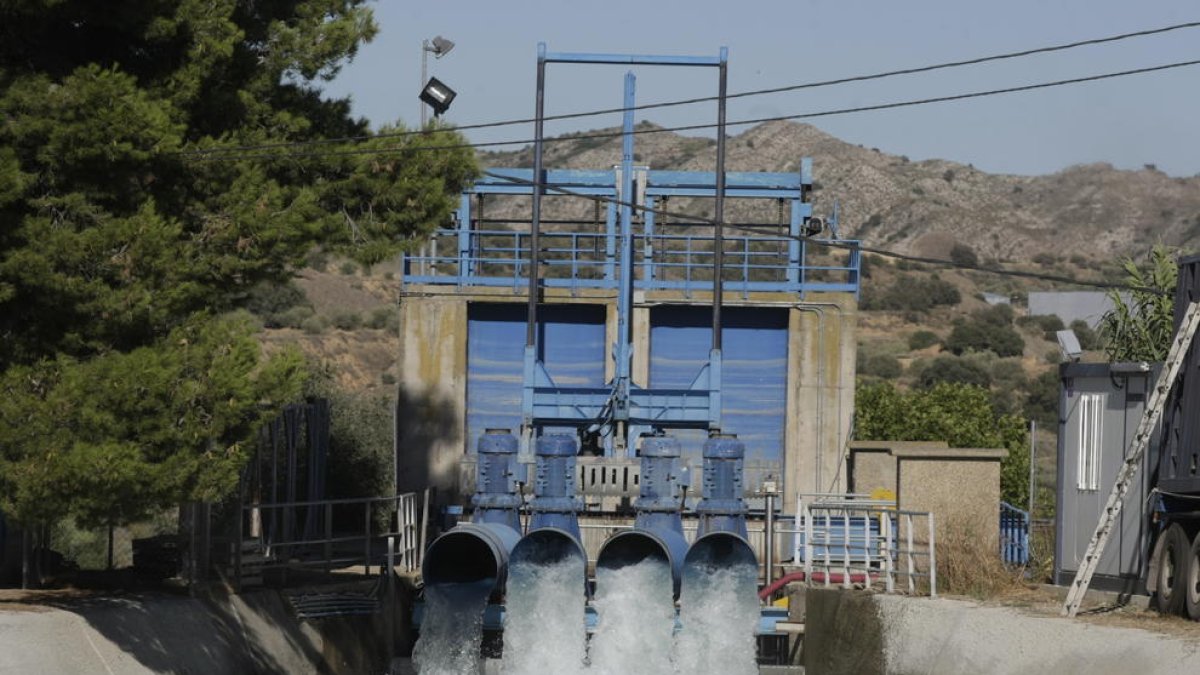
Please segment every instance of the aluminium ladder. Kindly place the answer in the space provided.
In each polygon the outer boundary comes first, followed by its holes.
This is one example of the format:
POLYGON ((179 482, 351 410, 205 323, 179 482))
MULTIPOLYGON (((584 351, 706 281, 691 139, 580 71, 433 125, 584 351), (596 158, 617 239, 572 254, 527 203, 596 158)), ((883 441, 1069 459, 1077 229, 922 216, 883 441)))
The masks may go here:
POLYGON ((1188 306, 1182 322, 1169 350, 1162 373, 1155 385, 1131 445, 1131 450, 1118 474, 1114 485, 1083 558, 1083 563, 1078 570, 1069 590, 1061 612, 1063 616, 1074 617, 1085 595, 1121 509, 1126 495, 1135 478, 1143 456, 1148 446, 1155 427, 1159 421, 1169 393, 1177 378, 1200 321, 1200 302, 1192 302, 1188 306))

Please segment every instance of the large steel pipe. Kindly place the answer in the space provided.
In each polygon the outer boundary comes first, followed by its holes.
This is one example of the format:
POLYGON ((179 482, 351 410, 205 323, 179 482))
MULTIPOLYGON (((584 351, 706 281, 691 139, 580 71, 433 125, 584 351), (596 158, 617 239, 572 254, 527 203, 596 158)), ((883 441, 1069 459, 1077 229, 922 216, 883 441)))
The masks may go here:
POLYGON ((511 553, 520 538, 519 506, 521 498, 516 494, 513 478, 516 474, 517 440, 506 430, 489 429, 479 440, 477 448, 477 490, 472 499, 474 510, 472 522, 458 525, 435 540, 426 553, 422 565, 422 577, 426 585, 489 582, 493 591, 502 591, 511 553))
POLYGON ((578 451, 576 439, 563 433, 538 438, 535 449, 534 497, 529 506, 530 516, 529 530, 512 551, 510 565, 526 564, 545 565, 558 563, 574 557, 580 564, 581 574, 586 566, 586 552, 582 545, 577 515, 581 505, 574 492, 575 474, 575 462, 578 451))
POLYGON ((671 569, 673 595, 679 597, 680 580, 687 544, 683 534, 677 486, 680 480, 675 463, 680 454, 680 443, 671 436, 654 436, 643 439, 641 451, 640 496, 635 502, 636 516, 633 529, 620 532, 609 538, 602 547, 597 557, 597 571, 618 569, 648 560, 660 561, 671 569))
POLYGON ((702 499, 696 509, 699 519, 697 538, 689 549, 684 562, 686 576, 694 567, 698 570, 712 570, 741 565, 756 566, 756 557, 748 541, 746 522, 747 508, 743 498, 743 465, 745 450, 744 444, 731 435, 716 434, 707 440, 703 449, 702 499))

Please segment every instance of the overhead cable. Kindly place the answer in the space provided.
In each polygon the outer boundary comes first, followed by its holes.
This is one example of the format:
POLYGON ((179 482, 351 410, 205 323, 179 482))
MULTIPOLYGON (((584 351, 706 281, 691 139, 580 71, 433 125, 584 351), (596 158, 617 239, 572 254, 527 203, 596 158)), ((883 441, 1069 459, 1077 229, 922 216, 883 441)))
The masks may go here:
MULTIPOLYGON (((727 99, 765 95, 867 81, 981 64, 1114 42, 1200 27, 1200 20, 1126 33, 968 59, 888 71, 727 94, 727 99)), ((183 151, 183 154, 200 155, 346 143, 385 138, 400 138, 425 133, 425 129, 299 141, 241 145, 183 151)), ((715 101, 718 96, 707 96, 635 105, 631 107, 618 107, 545 116, 542 121, 574 119, 633 111, 666 108, 715 101)), ((520 118, 456 126, 452 130, 461 131, 494 128, 533 123, 537 118, 520 118)))

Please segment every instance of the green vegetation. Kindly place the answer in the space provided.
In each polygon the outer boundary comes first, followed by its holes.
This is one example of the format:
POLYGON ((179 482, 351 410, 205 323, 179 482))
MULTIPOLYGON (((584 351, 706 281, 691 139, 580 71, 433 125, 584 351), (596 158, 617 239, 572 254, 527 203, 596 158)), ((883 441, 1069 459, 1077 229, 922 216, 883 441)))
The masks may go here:
POLYGON ((858 375, 888 379, 894 379, 900 377, 903 372, 903 366, 896 357, 885 354, 877 354, 863 357, 864 352, 860 349, 857 369, 858 375))
POLYGON ((856 399, 855 437, 864 440, 944 440, 952 447, 981 448, 1007 448, 1010 455, 1002 462, 1001 475, 1002 499, 1012 504, 1026 504, 1028 497, 1028 477, 1029 465, 1027 424, 1020 416, 1009 414, 996 414, 985 388, 966 384, 939 383, 928 389, 902 392, 890 383, 878 382, 859 385, 856 399))
POLYGON ((863 288, 861 306, 864 310, 916 311, 923 312, 939 306, 952 306, 961 303, 961 295, 954 285, 942 279, 936 273, 926 277, 916 277, 908 275, 900 275, 886 290, 880 290, 873 286, 863 288))
POLYGON ((1001 357, 1020 356, 1024 349, 1024 341, 1012 327, 1013 311, 1009 305, 998 305, 976 312, 971 318, 957 321, 953 329, 945 342, 945 347, 954 354, 959 355, 971 351, 989 351, 1001 357))
POLYGON ((1145 290, 1128 291, 1128 297, 1113 289, 1108 294, 1115 307, 1103 317, 1099 331, 1106 344, 1106 351, 1110 361, 1161 361, 1165 359, 1174 335, 1173 299, 1178 275, 1177 263, 1171 251, 1164 246, 1158 245, 1152 249, 1141 267, 1131 258, 1123 262, 1124 284, 1145 290))
POLYGON ((909 337, 908 344, 910 350, 921 350, 932 346, 938 343, 939 339, 935 332, 925 330, 914 331, 909 337))
POLYGON ((311 327, 318 321, 287 283, 298 266, 332 254, 365 266, 393 256, 446 219, 476 167, 469 149, 398 154, 408 149, 459 144, 461 135, 434 127, 428 134, 362 141, 358 148, 390 150, 381 154, 308 154, 277 161, 227 155, 197 158, 195 151, 219 152, 249 145, 371 134, 364 121, 351 118, 347 100, 323 100, 320 88, 377 28, 363 0, 202 1, 111 3, 44 0, 4 4, 0 14, 0 286, 0 508, 21 522, 39 525, 67 515, 81 526, 125 523, 186 499, 217 499, 232 487, 260 421, 301 394, 305 371, 294 351, 263 359, 246 307, 260 314, 263 324, 311 327))
POLYGON ((990 387, 992 383, 991 376, 987 369, 972 361, 954 356, 946 355, 941 355, 922 368, 916 382, 918 387, 924 389, 930 389, 941 383, 967 384, 983 388, 990 387))

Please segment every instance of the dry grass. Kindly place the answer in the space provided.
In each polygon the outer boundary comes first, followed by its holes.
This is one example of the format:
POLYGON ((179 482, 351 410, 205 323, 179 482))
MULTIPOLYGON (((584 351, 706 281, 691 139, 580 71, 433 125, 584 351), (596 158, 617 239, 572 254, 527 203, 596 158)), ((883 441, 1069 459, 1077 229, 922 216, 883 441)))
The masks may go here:
POLYGON ((936 549, 937 559, 938 589, 940 593, 966 596, 981 600, 997 598, 1003 594, 1026 588, 1023 578, 1024 569, 1007 567, 999 557, 996 544, 977 535, 973 528, 961 522, 952 521, 939 531, 936 549))

